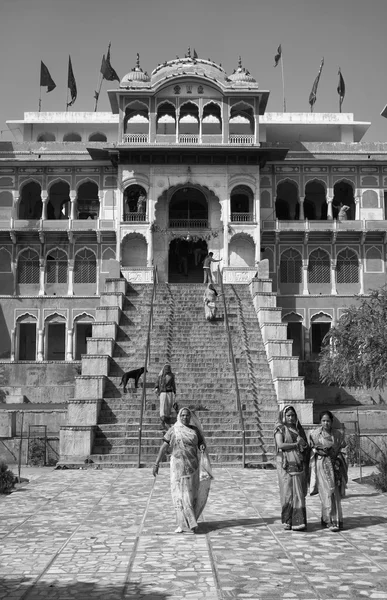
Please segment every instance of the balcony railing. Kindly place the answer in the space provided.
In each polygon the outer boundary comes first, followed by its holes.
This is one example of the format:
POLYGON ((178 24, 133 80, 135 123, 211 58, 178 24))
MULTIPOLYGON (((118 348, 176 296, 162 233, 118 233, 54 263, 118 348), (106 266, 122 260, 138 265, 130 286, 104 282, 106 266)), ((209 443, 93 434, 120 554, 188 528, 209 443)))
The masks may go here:
POLYGON ((231 213, 231 221, 234 222, 252 222, 253 220, 253 213, 246 212, 248 213, 237 212, 239 213, 231 213))
POLYGON ((146 222, 146 213, 142 212, 132 212, 128 213, 124 213, 123 217, 123 221, 128 222, 146 222))
POLYGON ((229 143, 234 144, 250 145, 254 144, 254 136, 252 135, 231 134, 230 136, 229 134, 229 143))
POLYGON ((149 138, 148 134, 124 134, 123 138, 123 142, 125 143, 136 144, 141 144, 148 143, 149 139, 149 138))
POLYGON ((184 135, 179 135, 179 143, 182 144, 199 144, 199 135, 190 134, 186 134, 184 135))
POLYGON ((178 219, 169 219, 169 228, 174 229, 204 229, 208 228, 208 219, 185 219, 182 218, 178 219))

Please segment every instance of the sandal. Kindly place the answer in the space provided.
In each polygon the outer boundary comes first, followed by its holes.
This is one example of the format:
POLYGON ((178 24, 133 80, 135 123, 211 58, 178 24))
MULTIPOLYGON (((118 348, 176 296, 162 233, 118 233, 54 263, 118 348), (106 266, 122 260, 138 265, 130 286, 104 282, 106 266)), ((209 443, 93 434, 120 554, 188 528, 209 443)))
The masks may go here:
POLYGON ((291 530, 292 528, 292 527, 289 523, 285 523, 284 526, 284 530, 291 530))

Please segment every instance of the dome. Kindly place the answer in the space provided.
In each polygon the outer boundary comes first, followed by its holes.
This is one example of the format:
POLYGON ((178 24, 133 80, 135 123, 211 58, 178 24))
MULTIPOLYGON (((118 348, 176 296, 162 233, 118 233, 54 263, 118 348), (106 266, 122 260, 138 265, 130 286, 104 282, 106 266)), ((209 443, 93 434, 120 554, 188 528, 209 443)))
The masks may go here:
POLYGON ((227 76, 223 68, 210 59, 203 59, 198 57, 195 49, 192 57, 189 48, 186 56, 181 58, 177 56, 175 60, 166 61, 158 66, 152 71, 151 76, 152 85, 164 80, 179 76, 197 76, 202 77, 225 84, 227 76))
POLYGON ((127 87, 127 84, 132 84, 136 85, 137 84, 142 85, 150 82, 150 78, 148 73, 144 72, 140 66, 139 54, 137 52, 137 57, 136 66, 128 73, 123 77, 120 83, 120 87, 127 87))
POLYGON ((242 66, 242 60, 239 56, 238 66, 228 78, 231 82, 236 83, 256 83, 256 80, 253 78, 248 70, 242 66))

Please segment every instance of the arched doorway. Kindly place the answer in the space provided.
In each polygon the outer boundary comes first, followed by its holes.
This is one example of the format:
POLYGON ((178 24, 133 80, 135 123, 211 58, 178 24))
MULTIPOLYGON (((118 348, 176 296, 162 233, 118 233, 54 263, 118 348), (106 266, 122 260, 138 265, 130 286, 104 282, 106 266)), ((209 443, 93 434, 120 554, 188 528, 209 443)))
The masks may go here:
POLYGON ((180 227, 189 229, 194 228, 208 228, 208 205, 205 195, 198 188, 185 186, 176 191, 171 198, 169 205, 169 226, 172 228, 178 228, 180 227))
POLYGON ((169 248, 168 283, 201 283, 203 280, 203 261, 208 252, 207 242, 203 239, 197 236, 188 236, 173 239, 170 243, 169 248))

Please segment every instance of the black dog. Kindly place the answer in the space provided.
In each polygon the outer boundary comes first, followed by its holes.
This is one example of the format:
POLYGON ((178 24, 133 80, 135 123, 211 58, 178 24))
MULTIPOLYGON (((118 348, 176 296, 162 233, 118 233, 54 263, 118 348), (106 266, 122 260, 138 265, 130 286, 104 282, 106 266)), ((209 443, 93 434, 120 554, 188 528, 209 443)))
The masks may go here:
POLYGON ((140 378, 143 374, 146 368, 142 367, 141 368, 135 369, 124 373, 119 384, 119 386, 123 385, 123 392, 127 394, 127 386, 129 379, 133 379, 134 381, 135 387, 137 390, 138 386, 138 382, 140 378))

